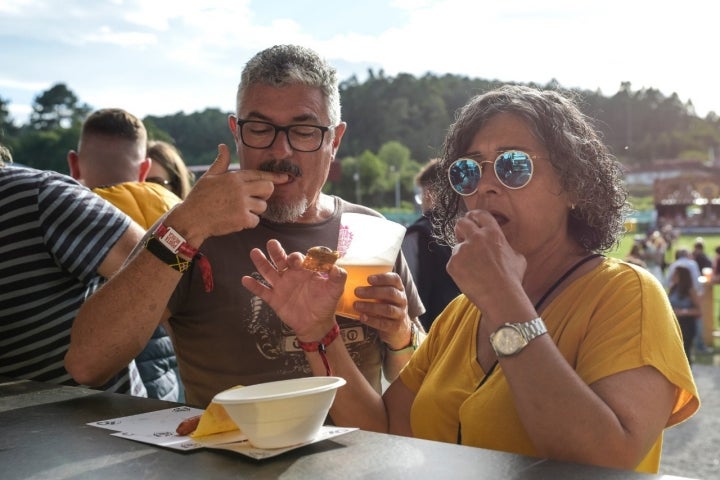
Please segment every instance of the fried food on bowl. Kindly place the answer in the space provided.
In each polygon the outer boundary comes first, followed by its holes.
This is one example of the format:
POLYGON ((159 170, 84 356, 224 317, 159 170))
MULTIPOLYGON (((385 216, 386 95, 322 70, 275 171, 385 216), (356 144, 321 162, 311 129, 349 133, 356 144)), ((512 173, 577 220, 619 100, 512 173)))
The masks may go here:
POLYGON ((303 268, 319 272, 328 273, 332 268, 339 257, 339 252, 333 250, 324 246, 316 246, 309 249, 303 262, 303 268))

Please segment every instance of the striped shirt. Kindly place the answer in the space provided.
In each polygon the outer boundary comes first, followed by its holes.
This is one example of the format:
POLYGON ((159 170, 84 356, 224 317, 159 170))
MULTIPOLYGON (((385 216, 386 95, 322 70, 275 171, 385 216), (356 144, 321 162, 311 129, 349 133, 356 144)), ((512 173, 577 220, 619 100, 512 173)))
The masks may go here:
MULTIPOLYGON (((77 385, 64 367, 64 357, 68 349, 72 323, 80 306, 93 287, 99 284, 97 270, 109 251, 130 225, 130 218, 68 176, 57 173, 16 166, 0 167, 0 376, 41 381, 57 384, 77 385)), ((130 371, 125 370, 101 389, 122 393, 131 393, 130 371)))

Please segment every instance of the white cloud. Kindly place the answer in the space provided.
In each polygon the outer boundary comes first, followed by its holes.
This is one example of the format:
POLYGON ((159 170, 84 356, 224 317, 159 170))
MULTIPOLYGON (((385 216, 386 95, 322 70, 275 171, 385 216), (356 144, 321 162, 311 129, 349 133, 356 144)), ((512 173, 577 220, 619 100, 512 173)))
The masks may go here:
POLYGON ((129 48, 136 47, 146 47, 158 44, 157 37, 153 34, 149 33, 131 32, 122 32, 114 31, 112 27, 108 26, 101 26, 96 32, 80 35, 83 41, 80 43, 88 43, 101 44, 106 43, 129 48))
POLYGON ((10 88, 14 89, 25 90, 29 92, 37 92, 42 89, 48 88, 48 84, 40 82, 27 82, 19 81, 12 79, 0 76, 0 88, 10 88))

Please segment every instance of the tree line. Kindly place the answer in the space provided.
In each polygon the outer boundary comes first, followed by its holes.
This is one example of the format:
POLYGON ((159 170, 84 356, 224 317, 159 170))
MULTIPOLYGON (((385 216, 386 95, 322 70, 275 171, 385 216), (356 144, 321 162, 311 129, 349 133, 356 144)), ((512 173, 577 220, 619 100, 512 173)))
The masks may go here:
MULTIPOLYGON (((374 207, 398 206, 407 208, 414 198, 413 178, 426 161, 440 154, 443 138, 457 111, 473 96, 497 87, 501 82, 454 75, 427 74, 419 77, 408 74, 388 76, 382 71, 369 70, 366 80, 360 81, 354 76, 341 83, 342 117, 349 125, 339 153, 339 173, 326 187, 326 191, 374 207)), ((628 166, 647 166, 655 160, 707 160, 709 151, 720 151, 720 117, 712 111, 703 119, 697 116, 691 101, 683 103, 675 93, 665 97, 658 89, 646 88, 634 91, 628 82, 623 83, 613 96, 605 96, 599 91, 564 89, 556 80, 544 85, 528 83, 533 87, 559 90, 576 97, 584 113, 592 118, 609 146, 621 162, 628 166)), ((94 107, 82 102, 66 84, 59 83, 34 97, 31 114, 26 124, 16 126, 9 114, 9 102, 0 95, 0 142, 10 148, 17 163, 67 173, 66 152, 76 147, 82 122, 94 107)), ((188 165, 210 164, 215 157, 217 143, 234 144, 227 126, 227 113, 211 107, 203 111, 162 116, 149 115, 143 118, 150 138, 170 141, 179 149, 188 165)))

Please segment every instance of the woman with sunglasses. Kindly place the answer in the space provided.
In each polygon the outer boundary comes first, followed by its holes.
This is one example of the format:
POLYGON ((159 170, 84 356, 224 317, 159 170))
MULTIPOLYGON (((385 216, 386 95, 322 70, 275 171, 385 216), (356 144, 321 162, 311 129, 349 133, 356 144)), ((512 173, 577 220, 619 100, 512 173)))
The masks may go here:
POLYGON ((429 334, 399 376, 380 398, 364 381, 341 343, 326 334, 334 328, 333 310, 344 284, 345 272, 337 267, 326 278, 301 269, 301 253, 286 254, 278 243, 268 244, 269 260, 258 249, 250 253, 268 285, 244 277, 243 284, 270 304, 301 340, 318 346, 306 356, 316 376, 333 372, 349 382, 339 390, 330 413, 335 424, 499 450, 564 461, 654 472, 659 468, 663 429, 691 417, 700 404, 674 316, 661 284, 643 269, 599 254, 613 247, 622 233, 627 203, 618 165, 575 103, 557 93, 510 85, 474 98, 460 111, 445 140, 442 165, 448 176, 433 186, 440 220, 437 227, 454 252, 446 268, 463 293, 437 317, 429 334), (271 262, 290 266, 290 270, 278 274, 271 262))
POLYGON ((177 149, 171 144, 167 142, 159 140, 148 141, 147 151, 147 155, 152 161, 151 168, 145 181, 155 183, 162 185, 177 195, 180 199, 185 199, 195 181, 195 176, 187 167, 182 157, 177 149))

